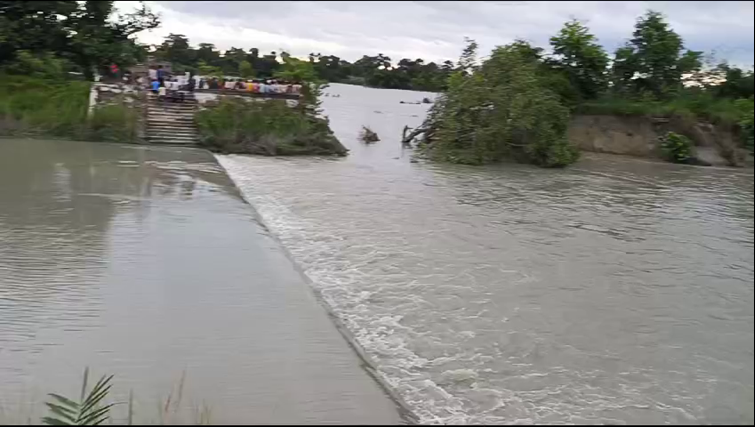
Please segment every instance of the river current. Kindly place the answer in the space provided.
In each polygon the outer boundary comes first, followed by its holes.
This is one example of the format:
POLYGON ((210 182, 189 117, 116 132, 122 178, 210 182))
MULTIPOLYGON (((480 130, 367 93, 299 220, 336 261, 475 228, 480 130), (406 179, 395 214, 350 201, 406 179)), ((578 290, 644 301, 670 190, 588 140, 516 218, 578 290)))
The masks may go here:
POLYGON ((244 195, 337 317, 347 326, 381 375, 424 423, 753 423, 753 169, 698 168, 623 157, 585 154, 575 166, 553 170, 513 164, 479 167, 411 163, 411 150, 403 150, 399 141, 403 127, 420 125, 428 107, 424 104, 409 104, 432 94, 331 85, 322 103, 337 136, 352 152, 345 159, 279 158, 216 156, 244 195), (372 127, 382 140, 368 147, 357 140, 362 124, 372 127))

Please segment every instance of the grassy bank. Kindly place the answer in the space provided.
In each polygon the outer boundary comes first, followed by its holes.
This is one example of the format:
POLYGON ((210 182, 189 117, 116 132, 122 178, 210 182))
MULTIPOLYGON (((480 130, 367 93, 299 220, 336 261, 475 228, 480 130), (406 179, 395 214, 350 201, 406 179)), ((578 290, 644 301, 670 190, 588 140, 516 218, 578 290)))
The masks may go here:
POLYGON ((135 142, 137 138, 138 114, 136 110, 125 104, 117 103, 96 108, 91 118, 87 118, 91 82, 56 80, 10 75, 0 75, 0 136, 51 138, 61 138, 83 140, 120 142, 135 142))
POLYGON ((727 98, 715 98, 711 96, 702 94, 697 96, 682 96, 667 101, 645 100, 635 100, 623 98, 605 98, 583 103, 577 107, 576 112, 582 114, 621 115, 637 115, 662 117, 679 116, 696 120, 704 120, 715 124, 726 125, 737 125, 747 114, 748 107, 752 110, 753 100, 744 99, 738 100, 727 98))
POLYGON ((248 101, 241 99, 223 99, 216 104, 208 107, 196 114, 196 122, 201 145, 215 152, 255 154, 272 156, 279 155, 332 155, 345 156, 348 151, 333 134, 326 119, 317 117, 306 108, 299 107, 293 108, 288 106, 284 100, 248 101))
POLYGON ((678 117, 690 123, 707 122, 728 129, 739 138, 739 145, 753 152, 753 98, 745 99, 717 98, 705 93, 685 94, 666 101, 621 99, 608 97, 581 104, 576 108, 575 112, 581 114, 657 117, 667 118, 678 117))

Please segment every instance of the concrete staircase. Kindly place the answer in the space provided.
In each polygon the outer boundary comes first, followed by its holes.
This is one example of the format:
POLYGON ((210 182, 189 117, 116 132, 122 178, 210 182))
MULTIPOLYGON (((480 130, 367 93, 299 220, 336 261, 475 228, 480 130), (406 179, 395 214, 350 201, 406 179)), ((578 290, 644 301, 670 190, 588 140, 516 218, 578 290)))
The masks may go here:
POLYGON ((148 143, 190 146, 197 145, 198 139, 194 119, 194 114, 197 110, 197 101, 192 94, 187 94, 184 102, 173 102, 169 100, 159 101, 157 95, 149 92, 147 102, 146 133, 145 138, 148 143))

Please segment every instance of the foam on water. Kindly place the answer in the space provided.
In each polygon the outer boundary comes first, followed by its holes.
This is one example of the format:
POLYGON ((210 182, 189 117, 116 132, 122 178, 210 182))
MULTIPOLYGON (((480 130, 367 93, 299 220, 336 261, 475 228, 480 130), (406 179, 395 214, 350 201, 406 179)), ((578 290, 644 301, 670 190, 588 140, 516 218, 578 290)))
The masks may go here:
POLYGON ((420 106, 395 105, 425 95, 399 91, 379 91, 333 85, 342 97, 324 99, 336 135, 353 151, 349 159, 280 159, 238 156, 216 156, 269 229, 280 239, 322 298, 366 352, 382 378, 400 395, 423 423, 511 423, 671 423, 752 422, 753 241, 752 172, 711 171, 620 160, 586 160, 572 170, 556 171, 517 166, 502 168, 461 168, 410 164, 398 141, 403 125, 417 126, 420 106), (377 131, 382 141, 372 146, 359 145, 355 138, 363 123, 377 131))

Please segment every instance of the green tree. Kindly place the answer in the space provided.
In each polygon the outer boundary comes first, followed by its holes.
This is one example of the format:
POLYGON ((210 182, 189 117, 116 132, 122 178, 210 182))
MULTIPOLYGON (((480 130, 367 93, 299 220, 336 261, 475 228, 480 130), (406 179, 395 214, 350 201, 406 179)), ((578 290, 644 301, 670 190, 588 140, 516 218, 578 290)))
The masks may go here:
POLYGON ((189 46, 189 41, 184 35, 170 33, 165 39, 161 45, 156 49, 155 54, 160 59, 171 62, 174 67, 178 65, 183 65, 185 66, 194 64, 196 57, 196 52, 189 46))
POLYGON ((203 61, 199 61, 197 68, 197 73, 201 76, 208 77, 212 77, 219 78, 223 76, 223 73, 220 67, 210 65, 203 61))
POLYGON ((540 70, 541 66, 523 46, 515 43, 495 49, 488 60, 478 67, 472 65, 476 47, 473 41, 468 40, 468 44, 459 62, 461 67, 475 70, 465 76, 463 69, 453 73, 449 81, 449 89, 433 106, 425 125, 428 133, 432 135, 425 151, 432 159, 456 163, 479 164, 495 162, 508 157, 546 167, 564 166, 576 160, 579 152, 566 140, 566 129, 569 117, 569 110, 561 104, 558 96, 545 86, 540 70))
POLYGON ((613 73, 615 79, 614 83, 618 91, 628 91, 637 94, 648 92, 658 98, 667 98, 678 92, 682 87, 682 74, 694 72, 701 67, 701 53, 692 51, 682 52, 684 48, 682 39, 677 33, 673 31, 660 13, 653 11, 648 11, 645 15, 639 18, 635 26, 633 37, 627 44, 616 52, 613 73))
POLYGON ((203 61, 206 65, 215 66, 220 66, 220 52, 216 50, 214 44, 208 43, 200 43, 196 51, 195 55, 197 62, 203 61))
POLYGON ((281 56, 284 62, 280 70, 275 72, 274 76, 280 78, 292 81, 318 83, 322 83, 317 74, 312 63, 310 62, 291 57, 290 55, 284 52, 281 56))
POLYGON ((138 60, 138 56, 143 53, 131 36, 141 31, 157 27, 159 23, 158 17, 142 4, 135 12, 113 17, 113 1, 66 1, 40 2, 0 1, 0 51, 0 65, 14 61, 18 52, 25 51, 35 54, 50 52, 61 58, 68 59, 90 78, 97 68, 104 68, 113 63, 123 66, 131 65, 138 60))
POLYGON ((582 99, 594 99, 606 89, 608 81, 607 75, 608 57, 602 47, 598 44, 595 36, 589 33, 588 28, 574 18, 565 24, 557 36, 551 37, 550 41, 555 57, 555 65, 564 72, 568 80, 576 87, 582 99))
POLYGON ((242 60, 239 64, 239 74, 241 77, 246 79, 254 77, 255 73, 253 68, 250 62, 246 60, 242 60))

